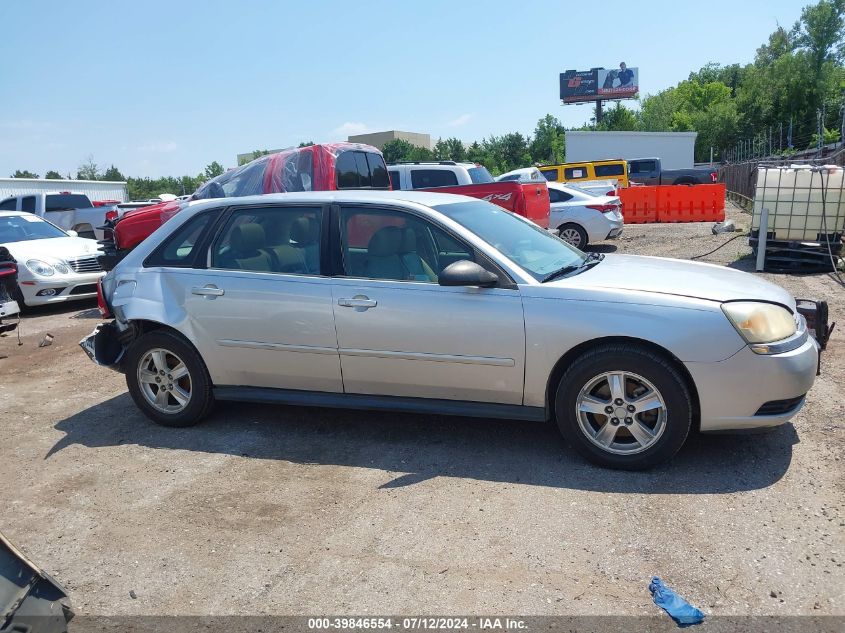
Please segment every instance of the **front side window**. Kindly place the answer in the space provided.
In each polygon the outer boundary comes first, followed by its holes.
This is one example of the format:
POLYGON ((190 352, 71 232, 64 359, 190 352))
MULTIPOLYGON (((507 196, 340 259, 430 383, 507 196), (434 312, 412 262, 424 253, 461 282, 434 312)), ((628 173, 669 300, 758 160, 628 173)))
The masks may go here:
POLYGON ((21 210, 28 212, 35 212, 35 196, 27 196, 22 198, 21 205, 21 210))
POLYGON ((442 187, 447 186, 453 186, 458 184, 457 176, 453 171, 444 169, 411 169, 411 180, 413 189, 442 187))
POLYGON ((220 235, 212 246, 211 267, 221 269, 273 273, 300 274, 320 274, 321 207, 268 207, 240 209, 233 212, 220 235))
POLYGON ((190 219, 172 233, 149 257, 145 262, 145 266, 159 266, 191 268, 198 253, 197 248, 210 224, 212 216, 217 214, 212 211, 200 214, 190 219))
POLYGON ((343 208, 341 214, 341 240, 343 272, 346 276, 372 279, 437 283, 439 274, 447 266, 459 260, 475 261, 472 249, 450 234, 426 220, 410 214, 394 211, 363 208, 343 208))
POLYGON ((462 225, 517 264, 537 280, 542 280, 548 275, 566 266, 576 266, 586 261, 586 255, 538 226, 491 203, 479 200, 474 201, 433 205, 433 208, 462 225))

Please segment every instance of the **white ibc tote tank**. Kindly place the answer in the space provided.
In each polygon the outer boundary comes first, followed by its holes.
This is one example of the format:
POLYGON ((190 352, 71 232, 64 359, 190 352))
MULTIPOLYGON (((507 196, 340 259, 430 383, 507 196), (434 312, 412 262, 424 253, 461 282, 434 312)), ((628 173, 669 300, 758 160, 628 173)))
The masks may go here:
POLYGON ((762 208, 769 209, 768 228, 770 239, 796 241, 837 241, 841 236, 845 222, 845 196, 843 192, 843 169, 835 165, 812 167, 808 165, 793 165, 788 167, 760 167, 758 171, 752 218, 752 230, 759 229, 762 208))

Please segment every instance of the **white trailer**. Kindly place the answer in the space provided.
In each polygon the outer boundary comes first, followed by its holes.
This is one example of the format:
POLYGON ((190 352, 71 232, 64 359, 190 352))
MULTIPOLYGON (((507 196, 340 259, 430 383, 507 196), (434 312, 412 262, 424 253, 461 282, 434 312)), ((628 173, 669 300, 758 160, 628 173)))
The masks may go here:
POLYGON ((114 200, 125 203, 127 196, 127 183, 123 181, 102 181, 57 179, 0 178, 0 200, 10 197, 27 194, 52 193, 69 191, 86 194, 91 201, 114 200))
POLYGON ((565 131, 566 162, 577 162, 610 159, 621 159, 630 160, 640 158, 655 157, 660 158, 664 169, 684 169, 694 167, 694 149, 697 132, 644 132, 622 131, 565 131))

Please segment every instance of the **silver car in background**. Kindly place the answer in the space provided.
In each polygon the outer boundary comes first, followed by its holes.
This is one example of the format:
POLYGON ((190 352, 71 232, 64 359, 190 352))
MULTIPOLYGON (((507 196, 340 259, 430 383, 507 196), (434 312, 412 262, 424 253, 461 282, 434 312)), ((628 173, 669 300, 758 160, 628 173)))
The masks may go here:
POLYGON ((122 370, 136 405, 157 423, 183 427, 199 422, 219 399, 555 421, 566 439, 583 455, 602 466, 630 469, 645 468, 673 457, 694 427, 706 432, 769 427, 784 423, 799 411, 816 375, 819 351, 793 298, 781 288, 752 275, 712 265, 649 257, 585 254, 529 222, 485 201, 438 192, 352 192, 295 193, 205 201, 191 205, 157 230, 103 279, 103 301, 115 320, 99 326, 81 345, 97 363, 122 370))

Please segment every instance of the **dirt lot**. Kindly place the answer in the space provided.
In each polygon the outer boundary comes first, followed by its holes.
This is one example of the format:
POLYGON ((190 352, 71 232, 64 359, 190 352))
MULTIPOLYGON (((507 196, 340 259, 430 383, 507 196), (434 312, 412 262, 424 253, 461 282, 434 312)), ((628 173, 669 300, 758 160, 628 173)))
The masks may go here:
MULTIPOLYGON (((845 327, 836 330, 808 404, 794 422, 762 436, 694 437, 669 465, 647 473, 611 472, 586 465, 547 424, 252 405, 221 405, 207 424, 178 431, 155 426, 134 409, 121 376, 91 364, 75 343, 99 321, 92 303, 35 312, 23 322, 21 347, 13 334, 0 340, 0 440, 3 501, 0 530, 67 586, 78 614, 266 614, 382 613, 655 614, 646 585, 655 573, 708 614, 845 614, 843 483, 845 379, 845 327), (47 331, 56 338, 50 347, 36 347, 47 331)), ((709 224, 628 226, 622 239, 598 250, 688 257, 708 251, 729 238, 711 235, 709 224)), ((845 326, 845 291, 829 276, 767 276, 797 295, 824 297, 845 326)), ((706 260, 750 269, 747 239, 740 238, 706 260)), ((749 217, 731 210, 742 227, 749 217)))

